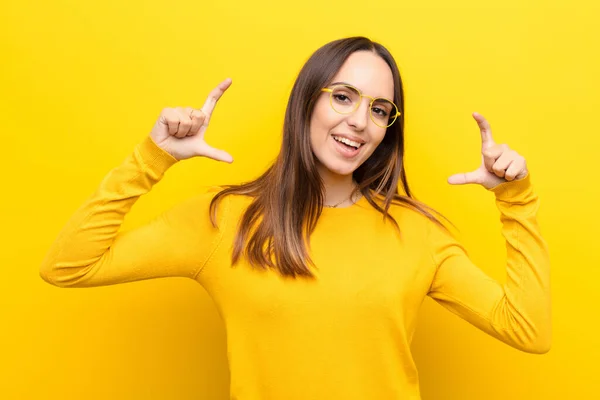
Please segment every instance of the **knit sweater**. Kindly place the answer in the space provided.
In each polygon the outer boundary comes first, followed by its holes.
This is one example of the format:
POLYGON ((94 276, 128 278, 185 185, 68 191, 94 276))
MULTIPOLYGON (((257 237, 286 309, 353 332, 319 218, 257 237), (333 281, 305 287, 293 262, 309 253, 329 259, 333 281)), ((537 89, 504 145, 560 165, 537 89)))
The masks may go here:
POLYGON ((109 172, 99 186, 70 219, 50 249, 39 270, 43 280, 60 287, 94 287, 161 277, 186 277, 199 282, 211 296, 226 326, 232 400, 382 399, 420 399, 418 374, 410 348, 419 309, 426 295, 486 333, 518 349, 533 353, 547 353, 551 342, 550 265, 548 249, 536 219, 539 202, 528 176, 519 180, 503 183, 492 189, 502 225, 501 232, 507 244, 506 281, 503 285, 486 275, 471 259, 455 237, 420 213, 405 206, 393 205, 389 211, 399 224, 399 231, 363 198, 347 208, 324 208, 309 242, 315 279, 282 277, 276 270, 254 268, 242 258, 235 266, 231 266, 231 253, 239 219, 252 198, 238 195, 226 196, 218 209, 218 228, 210 224, 209 205, 217 190, 209 190, 186 199, 139 228, 121 231, 122 221, 139 197, 150 191, 176 161, 147 136, 121 164, 109 172))

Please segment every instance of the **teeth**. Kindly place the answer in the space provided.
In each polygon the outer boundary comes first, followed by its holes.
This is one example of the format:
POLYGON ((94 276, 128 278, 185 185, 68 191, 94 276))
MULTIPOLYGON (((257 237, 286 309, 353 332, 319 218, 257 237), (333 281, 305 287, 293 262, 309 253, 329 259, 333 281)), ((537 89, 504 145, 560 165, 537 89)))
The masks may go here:
POLYGON ((351 146, 358 148, 361 146, 361 143, 356 142, 342 137, 333 136, 333 137, 335 140, 351 146))

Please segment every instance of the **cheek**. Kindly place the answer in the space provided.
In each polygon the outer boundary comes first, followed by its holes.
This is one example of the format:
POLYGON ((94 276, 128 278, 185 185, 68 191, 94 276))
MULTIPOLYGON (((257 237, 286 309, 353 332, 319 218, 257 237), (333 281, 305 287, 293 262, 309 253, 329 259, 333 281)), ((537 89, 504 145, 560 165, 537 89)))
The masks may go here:
POLYGON ((381 142, 382 142, 384 138, 386 133, 386 129, 383 129, 375 135, 374 134, 375 140, 378 146, 381 142))
POLYGON ((310 131, 311 141, 324 141, 327 137, 327 135, 332 128, 336 126, 339 122, 336 115, 331 115, 329 106, 325 107, 321 104, 318 104, 315 108, 313 114, 311 118, 310 127, 310 131))
POLYGON ((380 145, 383 140, 385 136, 386 130, 377 130, 372 134, 371 139, 371 143, 372 147, 371 152, 372 152, 380 145))

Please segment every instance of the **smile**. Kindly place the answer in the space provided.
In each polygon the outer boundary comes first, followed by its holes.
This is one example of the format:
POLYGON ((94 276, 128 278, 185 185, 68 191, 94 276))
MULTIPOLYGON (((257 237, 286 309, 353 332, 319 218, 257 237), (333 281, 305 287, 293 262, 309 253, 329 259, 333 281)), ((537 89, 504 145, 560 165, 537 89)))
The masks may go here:
POLYGON ((337 141, 338 142, 342 143, 347 146, 355 149, 359 149, 362 145, 362 143, 356 142, 346 138, 342 137, 337 137, 339 136, 332 135, 333 139, 337 141))
POLYGON ((344 137, 332 135, 331 136, 333 139, 333 145, 337 153, 345 159, 350 160, 354 160, 360 153, 364 143, 357 142, 344 137))

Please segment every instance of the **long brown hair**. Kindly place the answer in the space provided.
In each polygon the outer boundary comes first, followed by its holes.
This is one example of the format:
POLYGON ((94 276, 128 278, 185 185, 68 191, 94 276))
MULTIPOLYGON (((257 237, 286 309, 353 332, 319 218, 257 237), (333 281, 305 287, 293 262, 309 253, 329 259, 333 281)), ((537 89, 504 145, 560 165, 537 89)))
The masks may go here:
POLYGON ((324 198, 324 185, 315 165, 315 158, 310 145, 310 122, 314 107, 323 87, 327 86, 349 56, 356 51, 372 51, 379 55, 391 68, 394 84, 394 100, 401 114, 387 130, 383 140, 373 153, 352 175, 361 193, 371 205, 398 228, 398 224, 387 211, 392 203, 406 206, 417 210, 438 224, 443 226, 428 210, 440 214, 426 205, 414 199, 409 188, 404 167, 404 96, 402 82, 395 60, 385 47, 364 37, 350 37, 328 43, 320 48, 310 57, 301 70, 295 82, 286 108, 281 149, 274 163, 259 177, 253 181, 238 185, 228 185, 211 200, 210 209, 212 224, 217 227, 216 213, 219 202, 227 195, 246 195, 254 198, 240 220, 232 255, 232 264, 236 263, 243 254, 252 266, 275 268, 284 276, 313 276, 308 267, 312 262, 308 253, 309 240, 323 208, 324 198), (400 195, 398 189, 399 180, 406 195, 400 195))

